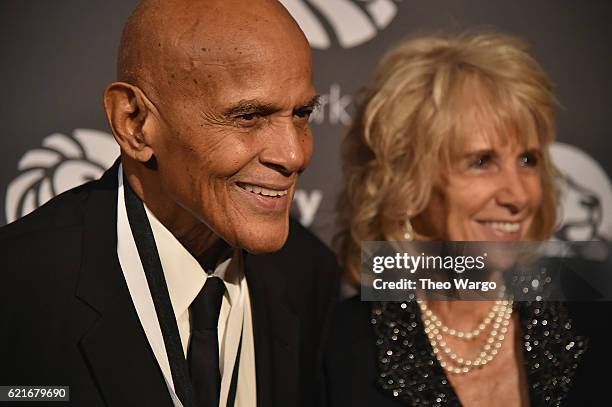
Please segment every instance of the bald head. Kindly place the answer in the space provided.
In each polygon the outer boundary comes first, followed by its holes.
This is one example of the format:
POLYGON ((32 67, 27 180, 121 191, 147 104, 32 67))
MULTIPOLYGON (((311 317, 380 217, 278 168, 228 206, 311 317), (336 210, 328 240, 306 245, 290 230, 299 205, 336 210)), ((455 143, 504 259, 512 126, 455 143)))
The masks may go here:
POLYGON ((306 38, 297 24, 281 3, 275 0, 259 0, 254 2, 246 0, 143 0, 130 17, 124 29, 119 50, 117 72, 118 80, 138 86, 146 93, 152 96, 161 92, 166 85, 194 85, 192 71, 210 66, 228 66, 247 61, 251 57, 261 57, 262 53, 280 53, 290 57, 293 52, 309 52, 306 38))
POLYGON ((144 0, 135 11, 126 25, 121 42, 118 65, 118 81, 109 85, 105 91, 104 104, 112 131, 121 148, 123 169, 136 193, 171 232, 194 254, 200 253, 216 239, 221 238, 233 246, 253 252, 271 252, 281 247, 288 235, 289 213, 298 177, 310 160, 312 152, 312 137, 308 120, 317 99, 312 79, 312 59, 307 40, 295 22, 277 0, 144 0))

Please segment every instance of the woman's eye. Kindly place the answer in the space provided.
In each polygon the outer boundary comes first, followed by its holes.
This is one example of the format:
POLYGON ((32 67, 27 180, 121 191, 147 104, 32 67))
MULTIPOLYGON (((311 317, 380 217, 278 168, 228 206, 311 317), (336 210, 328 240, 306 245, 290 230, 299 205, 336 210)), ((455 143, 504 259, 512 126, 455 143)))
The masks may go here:
POLYGON ((524 154, 519 158, 520 165, 526 167, 535 167, 538 165, 539 159, 538 155, 532 152, 528 152, 524 154))
POLYGON ((490 164, 493 157, 489 154, 483 154, 474 158, 474 159, 471 163, 470 167, 477 169, 483 169, 487 168, 490 164))

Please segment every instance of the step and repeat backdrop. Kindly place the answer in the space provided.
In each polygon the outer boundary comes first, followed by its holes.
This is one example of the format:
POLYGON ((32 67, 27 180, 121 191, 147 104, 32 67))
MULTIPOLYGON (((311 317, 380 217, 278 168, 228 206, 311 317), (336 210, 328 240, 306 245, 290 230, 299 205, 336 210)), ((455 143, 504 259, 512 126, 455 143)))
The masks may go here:
MULTIPOLYGON (((554 161, 568 179, 563 185, 563 223, 556 236, 563 240, 612 240, 612 74, 612 4, 604 1, 501 0, 282 0, 306 34, 314 52, 315 83, 322 98, 321 107, 312 120, 315 143, 315 153, 309 169, 304 173, 294 203, 294 215, 328 243, 334 231, 334 205, 341 181, 339 154, 340 139, 351 119, 354 107, 354 97, 369 79, 377 63, 386 50, 400 40, 420 33, 451 32, 479 29, 501 31, 523 37, 531 43, 533 53, 554 81, 560 105, 558 109, 559 140, 553 147, 554 161)), ((0 135, 0 225, 14 221, 63 191, 99 176, 118 157, 118 149, 110 134, 102 107, 102 92, 106 85, 114 80, 116 53, 123 24, 137 2, 133 0, 5 0, 0 3, 0 31, 2 40, 0 135)))

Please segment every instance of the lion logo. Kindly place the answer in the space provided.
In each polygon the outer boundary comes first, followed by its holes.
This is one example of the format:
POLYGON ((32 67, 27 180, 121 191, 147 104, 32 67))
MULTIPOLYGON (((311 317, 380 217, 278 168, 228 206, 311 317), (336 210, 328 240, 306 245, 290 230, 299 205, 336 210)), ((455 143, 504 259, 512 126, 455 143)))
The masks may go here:
POLYGON ((607 241, 612 240, 612 187, 608 176, 603 168, 589 155, 575 146, 562 143, 554 143, 551 147, 551 153, 553 160, 563 175, 559 185, 561 193, 561 224, 555 235, 557 239, 565 241, 587 241, 594 240, 607 241))
POLYGON ((110 134, 101 131, 89 129, 75 129, 72 136, 57 133, 47 136, 42 143, 42 147, 31 150, 25 153, 18 163, 19 175, 8 185, 5 201, 5 213, 7 224, 29 213, 55 196, 85 182, 99 178, 104 171, 111 166, 119 154, 119 148, 110 134))
POLYGON ((397 6, 392 0, 281 0, 281 2, 297 21, 313 48, 322 50, 329 49, 332 43, 332 38, 343 48, 352 48, 367 42, 375 37, 379 31, 387 27, 396 15, 398 11, 397 6))

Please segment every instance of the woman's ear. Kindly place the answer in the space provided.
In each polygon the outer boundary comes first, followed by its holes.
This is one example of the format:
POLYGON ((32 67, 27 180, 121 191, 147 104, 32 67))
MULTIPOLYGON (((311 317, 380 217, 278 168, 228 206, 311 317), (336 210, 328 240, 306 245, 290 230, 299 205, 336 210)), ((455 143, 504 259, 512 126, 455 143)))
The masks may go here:
POLYGON ((104 95, 104 105, 108 120, 114 136, 122 151, 134 160, 144 163, 148 162, 154 156, 154 152, 150 142, 150 138, 146 137, 144 130, 146 120, 151 118, 146 101, 146 97, 138 87, 122 82, 116 82, 109 85, 106 89, 104 95))

